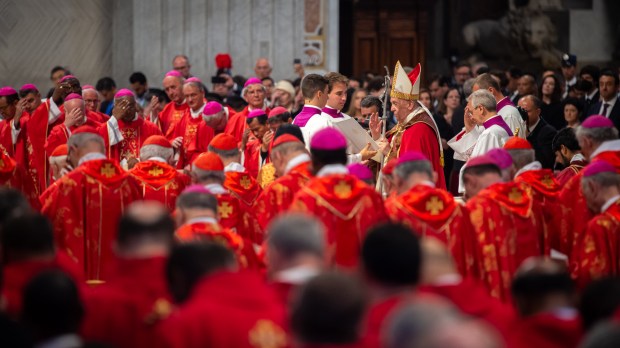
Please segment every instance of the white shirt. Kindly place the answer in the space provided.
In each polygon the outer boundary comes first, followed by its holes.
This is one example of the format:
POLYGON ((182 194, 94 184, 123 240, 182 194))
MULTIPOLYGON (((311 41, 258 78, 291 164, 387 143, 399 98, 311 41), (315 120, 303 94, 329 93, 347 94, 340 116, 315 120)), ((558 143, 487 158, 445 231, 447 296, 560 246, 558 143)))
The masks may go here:
POLYGON ((540 122, 540 118, 539 117, 535 124, 531 125, 528 129, 529 132, 532 133, 536 127, 540 122))
POLYGON ((518 129, 518 136, 521 138, 526 139, 527 134, 526 133, 526 126, 525 122, 522 118, 517 108, 511 105, 505 105, 502 109, 498 111, 498 115, 502 116, 502 117, 509 127, 513 133, 513 135, 516 135, 518 129))
POLYGON ((212 183, 214 184, 209 184, 205 185, 205 188, 210 192, 215 195, 220 194, 225 194, 229 192, 222 186, 223 185, 216 183, 212 183))
POLYGON ((620 139, 616 140, 612 140, 604 142, 590 155, 590 160, 594 159, 598 155, 603 152, 612 151, 620 151, 620 139))
POLYGON ((302 163, 309 162, 311 159, 309 155, 304 153, 296 156, 291 159, 287 164, 284 170, 284 174, 286 174, 291 170, 302 163))
POLYGON ((224 172, 245 172, 246 170, 244 166, 239 163, 235 162, 232 162, 230 163, 224 167, 224 172))
MULTIPOLYGON (((116 145, 117 144, 124 140, 120 127, 116 118, 113 116, 108 119, 107 123, 108 134, 108 138, 110 146, 116 145)), ((132 121, 136 121, 139 117, 137 113, 132 121)))
POLYGON ((150 158, 147 160, 154 161, 168 164, 168 161, 167 161, 163 158, 156 156, 150 158))
POLYGON ((203 111, 206 104, 203 104, 198 110, 194 111, 190 109, 190 116, 193 118, 191 119, 196 119, 202 116, 203 111))
POLYGON ((606 202, 601 208, 601 213, 603 213, 607 210, 616 202, 620 199, 620 195, 615 195, 615 196, 606 201, 606 202))
POLYGON ((191 219, 184 223, 187 225, 195 223, 202 223, 213 224, 217 224, 218 222, 215 218, 211 217, 197 217, 191 219))
MULTIPOLYGON (((333 124, 351 118, 351 117, 343 113, 342 112, 343 118, 335 118, 323 112, 321 114, 313 115, 302 129, 303 136, 308 149, 310 149, 310 143, 313 136, 319 131, 325 128, 333 127, 333 124)), ((358 163, 362 161, 362 157, 361 154, 347 154, 348 163, 358 163)))
POLYGON ((577 153, 572 157, 570 161, 571 163, 577 161, 584 161, 586 160, 584 156, 580 153, 577 153))
POLYGON ((542 165, 539 161, 535 161, 528 164, 527 164, 515 173, 515 178, 521 174, 522 174, 528 171, 538 170, 542 169, 542 165))
POLYGON ((279 272, 274 275, 274 279, 283 283, 298 285, 306 283, 309 280, 320 273, 320 270, 309 266, 303 265, 291 268, 279 272))
POLYGON ((86 162, 95 160, 106 159, 107 157, 103 154, 95 152, 93 152, 85 155, 81 158, 80 159, 78 163, 78 166, 86 162))
POLYGON ((590 94, 586 94, 586 99, 590 101, 596 102, 599 100, 593 100, 594 97, 599 90, 597 89, 599 88, 595 88, 593 92, 590 94))
POLYGON ((82 341, 80 337, 76 334, 66 334, 59 336, 55 337, 48 340, 35 345, 35 348, 78 348, 82 347, 82 341))
POLYGON ((601 106, 599 112, 600 115, 604 115, 605 117, 609 118, 609 117, 614 106, 618 98, 619 97, 615 96, 609 101, 605 101, 601 99, 601 106), (603 111, 605 107, 605 104, 609 104, 608 105, 605 115, 603 112, 603 111))
POLYGON ((329 175, 342 174, 349 174, 349 172, 346 166, 339 164, 328 164, 330 165, 326 165, 319 170, 316 175, 318 177, 324 177, 329 175))

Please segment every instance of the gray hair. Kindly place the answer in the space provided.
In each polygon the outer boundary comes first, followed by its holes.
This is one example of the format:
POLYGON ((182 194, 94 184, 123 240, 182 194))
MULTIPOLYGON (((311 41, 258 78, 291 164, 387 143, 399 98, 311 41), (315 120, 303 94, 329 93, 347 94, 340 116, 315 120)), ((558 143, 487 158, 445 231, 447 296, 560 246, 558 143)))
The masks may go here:
POLYGON ((221 184, 225 181, 225 175, 223 171, 217 171, 203 170, 192 166, 191 174, 194 179, 197 183, 201 183, 210 180, 215 180, 221 184))
POLYGON ((433 168, 430 161, 424 160, 420 160, 418 161, 411 161, 400 164, 395 167, 393 172, 395 176, 396 176, 403 180, 408 180, 409 176, 415 173, 422 173, 428 175, 431 180, 433 176, 433 168))
POLYGON ((189 81, 191 82, 185 82, 184 81, 183 86, 187 85, 198 88, 199 91, 203 93, 205 92, 205 90, 202 83, 200 83, 193 81, 189 81))
MULTIPOLYGON (((249 87, 253 85, 252 83, 252 85, 248 85, 248 86, 243 88, 241 94, 242 97, 245 97, 248 91, 249 87)), ((266 94, 266 90, 267 91, 265 86, 261 84, 262 85, 260 85, 264 93, 265 92, 266 94)))
POLYGON ((299 214, 286 214, 275 219, 267 228, 267 242, 268 248, 275 250, 284 257, 291 258, 303 253, 307 253, 322 257, 325 253, 326 246, 324 228, 320 222, 314 218, 299 214))
POLYGON ((607 172, 603 172, 591 176, 582 178, 582 188, 587 187, 589 182, 594 182, 601 186, 606 188, 609 187, 620 187, 620 174, 607 172))
POLYGON ((512 158, 513 163, 517 170, 521 169, 526 165, 535 161, 535 150, 531 149, 517 149, 515 150, 509 150, 507 151, 512 158))
POLYGON ((212 194, 200 192, 186 192, 178 196, 176 202, 176 207, 182 209, 208 209, 217 212, 218 203, 216 197, 212 194))
POLYGON ((95 144, 99 145, 101 153, 105 153, 105 144, 104 139, 100 135, 92 133, 77 133, 79 134, 74 134, 69 137, 67 145, 70 147, 73 146, 77 147, 79 149, 84 147, 91 143, 95 143, 95 144))
POLYGON ((272 149, 272 152, 277 152, 283 155, 286 155, 293 152, 307 152, 306 145, 301 142, 287 142, 277 146, 272 149))
POLYGON ((140 161, 144 161, 148 160, 153 157, 159 157, 164 159, 169 162, 175 151, 171 148, 167 148, 162 146, 156 145, 144 145, 140 150, 140 161))
POLYGON ((585 128, 581 126, 578 126, 576 133, 577 138, 582 138, 584 137, 590 139, 595 143, 600 144, 606 141, 618 139, 618 131, 615 127, 585 128))
POLYGON ((223 150, 218 149, 212 146, 213 145, 208 145, 208 151, 214 153, 223 158, 231 158, 240 155, 240 153, 239 149, 223 150))
POLYGON ((475 82, 475 79, 473 78, 469 78, 471 79, 466 80, 463 85, 462 87, 463 89, 463 93, 466 98, 470 96, 472 93, 473 86, 475 82))
POLYGON ((479 89, 471 94, 468 99, 471 103, 474 108, 479 107, 477 106, 482 105, 486 110, 495 112, 496 108, 496 101, 494 96, 487 90, 479 89))

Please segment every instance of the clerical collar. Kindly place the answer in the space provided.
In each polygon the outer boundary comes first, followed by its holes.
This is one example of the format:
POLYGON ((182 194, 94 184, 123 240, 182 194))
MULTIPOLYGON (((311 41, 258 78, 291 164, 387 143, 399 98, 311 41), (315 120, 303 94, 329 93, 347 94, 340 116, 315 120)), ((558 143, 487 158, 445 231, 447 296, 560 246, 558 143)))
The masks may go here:
POLYGON ((580 153, 574 154, 570 161, 570 163, 578 161, 586 161, 585 157, 580 153))
POLYGON ((542 164, 538 161, 534 161, 528 164, 527 164, 517 171, 514 177, 520 176, 519 175, 528 171, 538 170, 542 169, 542 164))
POLYGON ((209 184, 205 185, 205 187, 210 193, 215 195, 220 194, 225 194, 229 192, 220 184, 218 183, 212 183, 214 184, 209 184))
POLYGON ((215 218, 211 217, 196 217, 189 220, 184 224, 187 225, 198 223, 214 224, 218 224, 218 222, 215 218))
POLYGON ((333 118, 342 118, 344 117, 342 113, 338 110, 334 108, 327 106, 326 107, 322 109, 322 112, 328 115, 333 118))
POLYGON ((190 112, 192 119, 196 119, 200 117, 201 117, 202 114, 205 106, 204 102, 203 105, 196 111, 195 111, 190 108, 190 112))
POLYGON ((306 104, 302 107, 304 108, 309 107, 307 108, 312 108, 316 109, 320 111, 323 109, 319 107, 314 105, 308 104, 306 104))
POLYGON ((508 97, 504 97, 498 102, 497 103, 497 112, 498 112, 503 108, 506 106, 514 106, 513 104, 508 97))
POLYGON ((167 161, 163 158, 156 156, 155 156, 148 159, 151 161, 153 161, 165 163, 167 164, 169 162, 167 161))
POLYGON ((60 336, 55 337, 48 340, 35 345, 35 348, 53 348, 74 347, 82 347, 83 343, 79 335, 75 334, 65 334, 60 336))
POLYGON ((320 270, 315 267, 304 265, 293 267, 279 272, 274 275, 273 279, 280 282, 289 284, 300 285, 305 283, 311 278, 319 274, 320 270))
POLYGON ((607 211, 611 206, 619 200, 620 200, 620 195, 616 195, 614 196, 605 202, 601 208, 601 213, 603 213, 607 211))
POLYGON ((224 172, 239 172, 241 173, 246 171, 246 170, 243 165, 240 164, 236 162, 232 162, 230 163, 224 167, 224 172))
POLYGON ((89 161, 105 159, 107 158, 105 155, 97 152, 91 152, 81 157, 79 161, 78 162, 78 166, 79 166, 84 163, 89 161))
POLYGON ((530 132, 531 134, 540 122, 541 118, 539 117, 537 121, 532 125, 528 127, 529 134, 530 132))
POLYGON ((427 186, 433 188, 437 187, 436 186, 436 184, 431 181, 427 180, 424 180, 420 182, 416 185, 422 185, 427 186))
POLYGON ((302 163, 309 162, 311 159, 309 155, 305 153, 302 153, 292 158, 287 164, 284 170, 284 174, 287 174, 291 170, 302 163))
POLYGON ((483 122, 483 127, 488 130, 491 126, 496 125, 502 128, 507 132, 508 136, 513 136, 513 134, 511 130, 507 124, 500 115, 495 115, 483 122))
POLYGON ((330 164, 324 166, 317 172, 316 176, 319 177, 324 177, 329 175, 344 174, 349 174, 349 172, 345 165, 339 164, 330 164))
POLYGON ((618 140, 612 140, 603 142, 590 156, 590 160, 594 159, 595 157, 604 152, 613 151, 620 151, 620 139, 616 139, 618 140))

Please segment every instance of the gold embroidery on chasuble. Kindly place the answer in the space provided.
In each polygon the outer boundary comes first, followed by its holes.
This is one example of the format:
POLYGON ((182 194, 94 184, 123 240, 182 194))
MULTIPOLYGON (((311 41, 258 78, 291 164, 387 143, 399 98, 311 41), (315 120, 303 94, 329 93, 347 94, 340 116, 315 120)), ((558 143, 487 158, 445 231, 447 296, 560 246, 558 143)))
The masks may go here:
POLYGON ((139 158, 138 154, 139 146, 138 142, 139 134, 139 130, 132 128, 128 127, 121 130, 122 135, 123 139, 120 144, 121 148, 121 153, 120 155, 121 159, 126 159, 132 157, 139 158))
POLYGON ((248 176, 244 175, 240 180, 240 184, 243 188, 247 190, 248 189, 251 187, 251 182, 248 176))
POLYGON ((548 188, 552 188, 554 183, 552 179, 551 179, 549 175, 545 175, 541 181, 541 182, 544 186, 548 188))
POLYGON ((233 212, 233 207, 227 202, 223 202, 219 205, 218 206, 218 211, 221 217, 224 218, 229 218, 230 216, 233 212))
POLYGON ((163 169, 159 167, 156 167, 148 171, 148 175, 156 177, 162 175, 164 173, 163 169))
POLYGON ((443 202, 436 196, 432 196, 430 200, 426 202, 426 211, 431 213, 429 214, 434 215, 439 215, 439 214, 442 210, 443 212, 444 206, 443 202))
POLYGON ((508 196, 509 200, 514 203, 518 204, 523 202, 523 197, 521 193, 517 188, 513 187, 511 191, 508 196))
POLYGON ((116 170, 115 169, 110 163, 107 163, 101 168, 100 173, 101 175, 107 177, 105 178, 110 178, 114 176, 116 174, 116 170))
POLYGON ((351 196, 352 190, 351 186, 344 181, 340 181, 337 185, 334 186, 334 192, 338 198, 343 199, 349 198, 351 196))
POLYGON ((249 336, 248 337, 250 345, 257 348, 276 348, 285 347, 287 344, 286 334, 282 328, 270 320, 260 319, 249 332, 249 336))

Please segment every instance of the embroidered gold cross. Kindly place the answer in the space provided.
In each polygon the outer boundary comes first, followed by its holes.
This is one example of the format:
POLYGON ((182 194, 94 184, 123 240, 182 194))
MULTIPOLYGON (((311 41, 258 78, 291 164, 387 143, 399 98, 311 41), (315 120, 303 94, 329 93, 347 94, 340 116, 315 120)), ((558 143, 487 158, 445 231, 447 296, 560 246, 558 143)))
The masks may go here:
POLYGON ((281 327, 269 320, 262 319, 257 321, 256 325, 249 331, 249 342, 253 347, 262 348, 277 348, 286 346, 287 342, 286 335, 281 327))
POLYGON ((548 188, 551 188, 553 186, 553 182, 549 176, 550 175, 545 175, 543 179, 541 181, 542 184, 548 188))
POLYGON ((106 163, 101 169, 100 174, 106 177, 107 178, 109 178, 115 175, 116 173, 115 169, 114 168, 110 163, 106 163))
POLYGON ((218 206, 218 210, 221 217, 224 218, 228 218, 233 211, 233 207, 228 204, 230 203, 226 202, 224 202, 218 206))
POLYGON ((352 191, 350 185, 343 181, 341 181, 334 187, 334 191, 336 195, 340 198, 346 198, 350 196, 352 191))
POLYGON ((511 202, 519 204, 520 203, 522 203, 523 199, 521 192, 516 188, 513 187, 511 192, 509 193, 508 197, 511 202))
POLYGON ((4 160, 0 159, 0 168, 4 168, 5 166, 4 160))
POLYGON ((152 176, 159 176, 163 174, 163 169, 158 167, 152 169, 147 173, 152 176))
POLYGON ((240 181, 241 186, 245 189, 247 190, 248 189, 251 187, 251 182, 248 176, 243 176, 240 181))
POLYGON ((426 204, 426 211, 431 213, 429 214, 434 215, 438 215, 444 208, 443 202, 439 200, 437 196, 433 196, 426 204))

